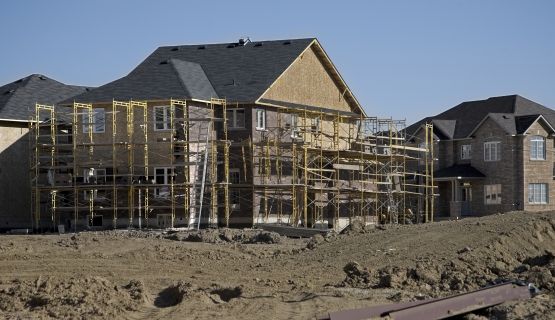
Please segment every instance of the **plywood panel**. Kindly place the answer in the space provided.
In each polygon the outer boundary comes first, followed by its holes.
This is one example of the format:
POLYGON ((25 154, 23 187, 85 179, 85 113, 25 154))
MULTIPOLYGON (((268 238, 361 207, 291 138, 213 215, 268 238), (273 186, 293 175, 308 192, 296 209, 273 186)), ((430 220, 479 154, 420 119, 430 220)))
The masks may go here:
POLYGON ((316 106, 345 111, 351 111, 349 104, 343 97, 343 93, 330 76, 311 46, 301 56, 274 84, 261 98, 289 102, 316 106))

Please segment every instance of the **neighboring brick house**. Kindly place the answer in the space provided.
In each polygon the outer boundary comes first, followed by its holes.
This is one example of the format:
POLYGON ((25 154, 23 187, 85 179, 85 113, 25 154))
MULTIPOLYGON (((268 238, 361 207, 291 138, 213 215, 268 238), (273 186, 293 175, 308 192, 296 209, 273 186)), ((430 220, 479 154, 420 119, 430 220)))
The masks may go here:
POLYGON ((35 105, 38 101, 51 104, 56 103, 84 92, 88 88, 64 84, 39 74, 33 74, 0 87, 0 184, 1 188, 0 195, 0 230, 7 230, 17 228, 27 228, 31 226, 31 216, 30 212, 31 194, 29 169, 30 153, 28 134, 29 123, 35 115, 35 105))
POLYGON ((435 168, 434 179, 439 195, 436 201, 436 217, 451 217, 478 216, 514 210, 539 211, 555 209, 554 152, 554 137, 555 111, 518 95, 491 97, 485 100, 464 102, 438 115, 425 118, 407 128, 407 135, 412 143, 419 144, 423 140, 421 127, 426 123, 432 123, 434 127, 435 151, 435 168))

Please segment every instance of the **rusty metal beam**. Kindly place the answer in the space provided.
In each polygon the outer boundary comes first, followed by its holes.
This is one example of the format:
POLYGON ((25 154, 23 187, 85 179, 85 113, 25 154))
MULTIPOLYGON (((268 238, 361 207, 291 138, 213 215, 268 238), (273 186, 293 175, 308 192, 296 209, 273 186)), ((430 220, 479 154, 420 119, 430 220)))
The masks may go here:
POLYGON ((446 319, 489 307, 508 301, 522 299, 527 299, 533 297, 533 285, 522 285, 510 282, 496 285, 470 292, 449 297, 422 301, 417 301, 405 303, 383 305, 366 308, 341 311, 335 312, 331 312, 324 316, 317 319, 322 320, 359 320, 373 318, 388 317, 388 319, 402 320, 407 319, 415 320, 426 319, 446 319))

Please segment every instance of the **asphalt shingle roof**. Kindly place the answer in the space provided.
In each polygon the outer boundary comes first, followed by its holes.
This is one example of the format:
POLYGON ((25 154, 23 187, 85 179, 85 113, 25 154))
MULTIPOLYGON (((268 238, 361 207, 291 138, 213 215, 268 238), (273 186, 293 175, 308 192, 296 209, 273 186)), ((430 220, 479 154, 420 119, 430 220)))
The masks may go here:
POLYGON ((62 83, 42 75, 36 74, 31 75, 0 87, 0 119, 17 120, 28 120, 35 114, 35 103, 48 104, 55 104, 81 93, 85 92, 87 88, 78 86, 68 85, 62 83))
MULTIPOLYGON (((135 99, 150 100, 173 98, 196 99, 225 98, 230 101, 245 102, 254 102, 315 39, 300 39, 247 42, 244 46, 234 43, 170 46, 159 47, 139 65, 126 76, 75 97, 75 101, 88 103, 135 99)), ((64 103, 73 102, 68 100, 64 103)))
POLYGON ((440 169, 434 172, 434 179, 451 178, 459 178, 457 177, 466 178, 483 178, 486 176, 475 168, 468 164, 457 164, 452 166, 440 169))
POLYGON ((555 123, 555 110, 551 109, 532 101, 518 95, 511 95, 507 96, 493 97, 483 100, 464 102, 435 116, 425 118, 408 127, 406 131, 408 135, 414 134, 420 127, 423 123, 431 121, 436 125, 442 129, 445 125, 444 120, 456 120, 456 124, 451 139, 456 139, 467 138, 486 116, 488 116, 510 134, 516 134, 524 132, 541 114, 552 127, 555 123))

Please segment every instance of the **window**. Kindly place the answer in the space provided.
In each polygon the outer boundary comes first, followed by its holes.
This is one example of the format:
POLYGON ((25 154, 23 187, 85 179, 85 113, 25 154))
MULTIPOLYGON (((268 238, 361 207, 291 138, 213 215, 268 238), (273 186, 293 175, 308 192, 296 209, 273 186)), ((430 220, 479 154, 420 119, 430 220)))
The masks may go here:
POLYGON ((245 128, 245 110, 243 109, 228 109, 226 113, 226 115, 228 123, 228 127, 237 129, 240 128, 245 128))
POLYGON ((318 117, 311 119, 311 130, 314 132, 318 132, 320 128, 320 118, 318 117))
POLYGON ((259 130, 265 130, 266 128, 266 114, 264 109, 257 109, 256 112, 256 129, 259 130))
POLYGON ((234 210, 239 210, 240 208, 240 191, 238 190, 231 190, 230 193, 230 199, 231 209, 234 210))
POLYGON ((548 202, 548 188, 546 183, 530 183, 528 187, 528 202, 531 204, 547 204, 548 202))
POLYGON ((484 145, 484 161, 499 161, 501 158, 501 143, 498 141, 494 141, 490 142, 485 142, 484 145))
POLYGON ((229 171, 229 182, 233 184, 238 184, 241 182, 240 175, 240 170, 237 168, 230 168, 229 171))
POLYGON ((291 136, 293 138, 300 138, 300 133, 298 127, 298 115, 296 114, 291 114, 291 136))
POLYGON ((170 106, 158 106, 154 107, 154 131, 169 130, 171 127, 171 113, 170 106))
POLYGON ((501 194, 501 184, 496 184, 492 185, 484 185, 485 203, 486 205, 491 204, 501 204, 501 199, 502 201, 501 194))
POLYGON ((105 184, 106 180, 106 169, 100 169, 90 168, 88 169, 84 169, 83 171, 84 183, 103 184, 105 184))
POLYGON ((466 159, 471 159, 471 145, 462 145, 461 148, 461 159, 465 160, 466 159))
POLYGON ((103 108, 95 108, 92 110, 92 114, 89 114, 87 110, 83 116, 83 133, 89 133, 89 125, 93 125, 92 126, 93 133, 105 133, 105 112, 103 108))
POLYGON ((98 192, 98 190, 94 189, 96 190, 87 190, 83 191, 83 196, 84 200, 88 201, 92 199, 95 200, 96 200, 100 199, 98 192))
POLYGON ((532 136, 530 140, 530 159, 533 160, 545 160, 546 158, 546 152, 545 148, 546 142, 544 137, 540 136, 532 136))
MULTIPOLYGON (((170 184, 173 178, 173 169, 169 167, 162 167, 160 168, 155 168, 155 184, 160 185, 165 185, 170 184)), ((155 189, 155 197, 161 197, 166 198, 170 195, 170 191, 168 186, 162 186, 155 189)))

